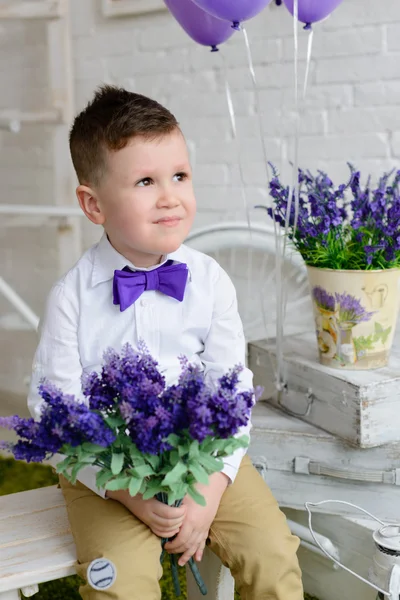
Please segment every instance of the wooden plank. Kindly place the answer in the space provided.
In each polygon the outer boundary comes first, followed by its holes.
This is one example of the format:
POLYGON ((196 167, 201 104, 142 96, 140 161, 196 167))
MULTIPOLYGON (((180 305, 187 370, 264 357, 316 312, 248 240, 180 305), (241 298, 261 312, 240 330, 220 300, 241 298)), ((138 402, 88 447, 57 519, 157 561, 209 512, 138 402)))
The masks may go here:
POLYGON ((0 19, 52 19, 62 16, 60 2, 57 0, 20 1, 12 0, 12 1, 0 4, 0 19))
POLYGON ((297 414, 301 418, 336 435, 362 448, 367 448, 394 442, 400 441, 400 349, 394 347, 389 366, 375 371, 348 371, 329 368, 319 364, 316 344, 313 334, 304 334, 285 340, 283 362, 283 375, 286 389, 278 393, 274 384, 277 360, 274 340, 264 340, 249 344, 249 365, 255 376, 255 384, 265 386, 263 398, 277 406, 281 405, 297 414), (310 409, 307 413, 307 407, 310 403, 310 409))
POLYGON ((70 529, 65 506, 49 508, 12 517, 0 521, 1 536, 0 543, 0 553, 8 548, 12 546, 23 546, 36 541, 40 545, 44 539, 60 536, 70 533, 70 529))
POLYGON ((2 529, 3 525, 2 521, 15 517, 21 517, 25 515, 34 515, 52 508, 64 507, 65 504, 62 492, 57 486, 49 486, 43 488, 21 492, 0 497, 0 528, 2 529))
POLYGON ((58 579, 75 573, 76 552, 72 535, 68 533, 54 537, 32 542, 25 544, 12 546, 5 549, 0 549, 0 592, 16 589, 43 582, 58 579))
POLYGON ((62 491, 56 486, 48 487, 0 497, 0 592, 2 592, 64 577, 75 573, 76 552, 72 535, 70 529, 62 491))

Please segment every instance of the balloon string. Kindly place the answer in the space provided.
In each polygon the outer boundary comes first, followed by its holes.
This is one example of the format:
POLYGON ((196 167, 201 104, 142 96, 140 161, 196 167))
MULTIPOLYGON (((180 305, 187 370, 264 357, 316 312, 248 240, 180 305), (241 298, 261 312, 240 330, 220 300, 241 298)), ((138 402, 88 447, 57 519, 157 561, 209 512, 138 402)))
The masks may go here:
MULTIPOLYGON (((282 308, 283 300, 282 290, 283 260, 282 237, 281 232, 275 219, 275 208, 272 201, 269 207, 272 209, 274 233, 275 247, 276 311, 276 337, 277 357, 282 356, 283 332, 283 312, 282 308)), ((265 168, 266 170, 267 198, 269 198, 270 177, 268 168, 269 162, 263 128, 260 97, 254 65, 251 48, 246 28, 242 27, 246 50, 249 70, 252 81, 255 99, 255 107, 258 120, 265 168)), ((276 364, 271 360, 274 369, 274 373, 277 389, 283 389, 282 374, 283 359, 278 359, 276 364)), ((270 316, 265 314, 263 298, 261 293, 261 302, 264 324, 270 316)))
MULTIPOLYGON (((300 106, 298 88, 299 79, 298 74, 298 59, 299 55, 298 44, 298 0, 294 0, 293 26, 294 28, 294 86, 295 108, 295 130, 294 153, 293 171, 292 180, 292 189, 289 188, 289 194, 287 210, 285 222, 285 232, 284 255, 286 251, 286 247, 291 220, 293 197, 294 199, 294 220, 292 221, 293 229, 293 235, 295 235, 298 223, 299 215, 299 204, 300 188, 298 175, 299 165, 299 143, 300 135, 299 126, 300 122, 299 118, 300 106)), ((303 88, 302 101, 306 98, 308 86, 313 44, 313 40, 314 32, 310 27, 308 37, 306 67, 303 88)), ((288 299, 288 288, 282 290, 283 298, 283 309, 284 313, 283 322, 286 314, 288 299)), ((277 361, 283 360, 283 355, 278 355, 278 348, 277 350, 277 361)))
POLYGON ((251 228, 250 215, 245 186, 245 181, 243 169, 241 148, 237 132, 237 124, 231 89, 228 78, 227 68, 224 54, 220 51, 219 56, 221 57, 223 77, 229 116, 230 120, 232 136, 236 147, 237 160, 239 172, 240 184, 240 192, 243 206, 245 210, 246 218, 249 229, 251 228))
POLYGON ((313 42, 314 30, 310 28, 309 32, 307 50, 306 68, 305 75, 303 90, 303 99, 305 99, 307 91, 307 89, 309 78, 310 67, 312 54, 313 42))

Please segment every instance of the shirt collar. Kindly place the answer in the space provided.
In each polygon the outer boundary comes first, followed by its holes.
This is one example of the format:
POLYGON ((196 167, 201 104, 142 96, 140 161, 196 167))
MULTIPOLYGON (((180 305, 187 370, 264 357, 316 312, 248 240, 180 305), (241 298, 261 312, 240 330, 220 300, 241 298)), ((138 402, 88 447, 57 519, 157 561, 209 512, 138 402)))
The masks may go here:
POLYGON ((129 261, 112 246, 107 237, 106 233, 104 233, 94 252, 94 256, 92 274, 92 285, 93 287, 100 283, 111 280, 114 276, 114 270, 121 270, 127 266, 134 270, 149 271, 157 268, 169 260, 172 260, 177 263, 182 263, 186 262, 184 249, 183 245, 174 252, 164 256, 159 264, 149 268, 138 268, 129 261))

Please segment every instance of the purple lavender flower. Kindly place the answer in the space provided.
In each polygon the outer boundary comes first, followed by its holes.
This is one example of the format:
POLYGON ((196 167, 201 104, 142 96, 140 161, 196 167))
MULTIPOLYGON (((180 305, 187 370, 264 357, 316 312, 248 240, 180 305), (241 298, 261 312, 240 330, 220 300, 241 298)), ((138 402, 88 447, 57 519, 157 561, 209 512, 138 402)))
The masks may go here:
POLYGON ((83 393, 89 400, 90 409, 97 410, 110 409, 123 399, 134 404, 137 399, 138 393, 157 396, 165 387, 165 379, 157 368, 157 362, 152 358, 144 344, 140 343, 138 353, 127 343, 123 348, 120 355, 114 350, 110 349, 105 352, 101 374, 92 373, 83 377, 83 393))
POLYGON ((170 448, 167 439, 173 433, 183 438, 189 436, 200 443, 209 436, 215 436, 223 439, 235 435, 241 426, 247 424, 253 403, 253 391, 237 392, 241 366, 237 366, 221 378, 213 388, 206 384, 204 374, 198 365, 191 365, 186 358, 181 358, 182 371, 178 383, 167 388, 156 363, 143 344, 136 353, 130 346, 125 346, 120 355, 111 349, 105 353, 101 374, 92 374, 84 378, 84 392, 89 405, 78 402, 71 396, 63 395, 61 391, 49 382, 42 382, 39 391, 44 403, 39 421, 14 417, 0 419, 0 425, 16 430, 20 439, 12 448, 15 457, 31 461, 41 461, 49 455, 61 451, 64 445, 79 446, 87 442, 108 448, 121 433, 126 434, 139 451, 145 454, 159 455, 170 448), (107 423, 112 423, 113 430, 107 423))
POLYGON ((293 245, 301 254, 308 265, 324 268, 354 270, 400 268, 400 171, 383 174, 375 188, 371 187, 370 179, 363 187, 361 183, 361 173, 349 165, 351 173, 349 182, 335 187, 331 179, 324 173, 320 171, 315 175, 299 169, 298 175, 299 189, 297 223, 295 205, 295 191, 281 183, 276 170, 272 166, 273 174, 270 184, 270 196, 272 200, 272 206, 262 206, 280 227, 287 229, 288 236, 293 245))
POLYGON ((315 286, 312 291, 313 298, 319 308, 333 312, 335 311, 335 297, 320 286, 315 286))
POLYGON ((341 323, 347 322, 356 324, 369 321, 375 313, 373 312, 367 312, 361 304, 360 300, 345 292, 342 294, 336 293, 335 296, 339 311, 338 321, 341 323))
POLYGON ((41 462, 48 456, 60 452, 65 444, 77 446, 87 442, 106 447, 115 440, 115 434, 105 423, 101 416, 93 412, 85 405, 75 401, 73 397, 64 394, 51 383, 44 381, 39 385, 39 392, 44 401, 44 405, 38 422, 31 418, 26 419, 16 416, 0 419, 0 426, 15 430, 20 439, 10 447, 15 458, 28 461, 41 462))

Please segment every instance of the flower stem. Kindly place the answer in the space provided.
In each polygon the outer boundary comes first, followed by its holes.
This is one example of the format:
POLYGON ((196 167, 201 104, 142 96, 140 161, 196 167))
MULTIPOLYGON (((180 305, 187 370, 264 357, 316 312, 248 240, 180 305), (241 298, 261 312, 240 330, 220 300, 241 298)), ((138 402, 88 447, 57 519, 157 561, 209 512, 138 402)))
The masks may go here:
POLYGON ((178 570, 178 566, 175 554, 170 554, 170 560, 172 576, 173 583, 175 595, 178 597, 181 596, 181 590, 180 586, 178 570))
POLYGON ((207 595, 208 591, 195 561, 193 558, 190 558, 188 562, 190 568, 194 578, 198 586, 200 591, 203 596, 207 595))

